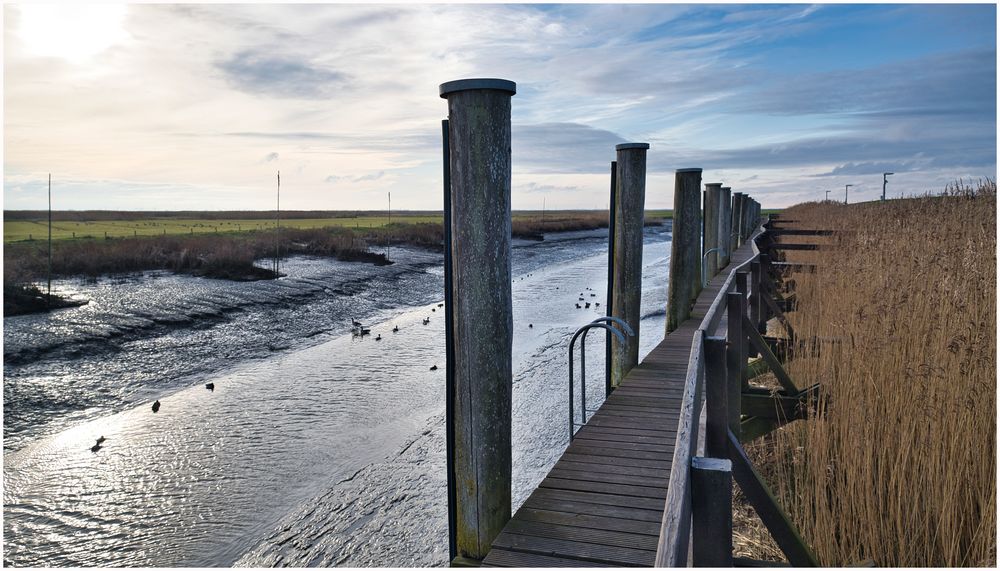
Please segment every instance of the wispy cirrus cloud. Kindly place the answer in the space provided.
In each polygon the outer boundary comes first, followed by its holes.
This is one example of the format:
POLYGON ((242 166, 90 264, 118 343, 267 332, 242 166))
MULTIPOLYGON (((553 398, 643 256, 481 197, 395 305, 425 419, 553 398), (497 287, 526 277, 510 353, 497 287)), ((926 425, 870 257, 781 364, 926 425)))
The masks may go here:
MULTIPOLYGON (((775 205, 845 182, 863 186, 885 169, 897 172, 893 185, 923 191, 933 182, 970 174, 996 175, 996 10, 995 6, 847 5, 376 5, 129 5, 114 43, 85 59, 35 53, 18 32, 24 5, 5 6, 5 197, 8 207, 38 207, 43 197, 18 177, 39 180, 51 169, 60 179, 115 186, 93 197, 109 209, 128 203, 156 204, 175 185, 178 199, 225 207, 236 190, 249 207, 269 208, 274 166, 281 164, 283 202, 293 208, 367 208, 373 191, 390 191, 404 209, 438 203, 441 171, 440 124, 448 110, 437 94, 438 83, 462 77, 505 77, 518 82, 518 94, 512 99, 514 200, 532 206, 547 194, 550 208, 589 207, 606 202, 608 166, 620 141, 649 141, 650 200, 669 200, 672 169, 701 166, 712 179, 733 181, 775 205)), ((81 35, 100 28, 83 20, 73 26, 81 35)))

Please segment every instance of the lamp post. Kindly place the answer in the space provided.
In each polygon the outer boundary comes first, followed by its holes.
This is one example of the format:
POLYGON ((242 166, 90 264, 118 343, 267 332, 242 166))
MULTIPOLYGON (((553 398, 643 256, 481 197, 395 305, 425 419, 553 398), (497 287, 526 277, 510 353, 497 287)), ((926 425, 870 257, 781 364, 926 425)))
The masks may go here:
POLYGON ((892 172, 886 172, 884 173, 883 174, 883 182, 882 201, 886 201, 886 192, 887 176, 895 174, 892 172))
POLYGON ((826 189, 825 194, 826 192, 824 201, 828 201, 829 199, 829 195, 830 191, 826 189))
POLYGON ((855 185, 851 184, 846 184, 845 187, 845 205, 848 204, 848 188, 855 185))

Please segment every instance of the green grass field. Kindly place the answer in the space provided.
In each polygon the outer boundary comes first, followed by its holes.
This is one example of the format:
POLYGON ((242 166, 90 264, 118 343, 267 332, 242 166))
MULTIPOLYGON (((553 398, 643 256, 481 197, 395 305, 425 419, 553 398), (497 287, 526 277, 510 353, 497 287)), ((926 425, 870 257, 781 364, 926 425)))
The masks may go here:
MULTIPOLYGON (((55 220, 52 226, 52 236, 54 240, 80 239, 94 239, 139 236, 156 236, 160 235, 230 233, 274 229, 275 220, 251 219, 229 219, 225 220, 192 218, 188 219, 166 217, 160 218, 83 221, 55 220)), ((281 220, 281 226, 287 228, 309 229, 328 227, 343 227, 365 229, 381 227, 389 222, 389 217, 372 215, 347 218, 293 218, 281 220)), ((30 220, 6 220, 3 227, 5 243, 47 239, 47 219, 30 220)), ((411 224, 441 222, 441 216, 427 213, 413 214, 392 215, 392 221, 411 224)), ((584 211, 550 211, 544 214, 546 221, 570 218, 584 211)), ((513 213, 513 220, 540 220, 542 211, 517 211, 513 213)), ((646 217, 654 219, 672 218, 672 210, 646 210, 646 217)), ((766 215, 780 210, 763 210, 766 215)))
MULTIPOLYGON (((52 234, 54 240, 168 235, 179 234, 230 233, 272 229, 276 226, 273 220, 152 219, 148 220, 81 221, 53 221, 52 234)), ((292 219, 280 221, 283 228, 309 229, 336 226, 355 228, 381 227, 389 222, 386 216, 369 216, 371 217, 343 218, 292 219)), ((4 243, 32 240, 47 240, 47 220, 15 220, 4 222, 4 243)), ((392 221, 409 223, 440 222, 440 217, 427 215, 394 216, 392 221)))

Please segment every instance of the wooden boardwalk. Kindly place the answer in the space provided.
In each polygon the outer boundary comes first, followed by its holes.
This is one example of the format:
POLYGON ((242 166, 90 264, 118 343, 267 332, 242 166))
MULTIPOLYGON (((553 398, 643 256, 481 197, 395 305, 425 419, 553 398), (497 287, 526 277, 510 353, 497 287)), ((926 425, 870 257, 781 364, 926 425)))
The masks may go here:
POLYGON ((516 513, 495 541, 483 564, 487 566, 516 567, 654 566, 673 454, 684 383, 694 335, 731 269, 753 256, 749 241, 732 254, 730 265, 713 278, 699 296, 690 318, 661 342, 626 378, 589 420, 537 488, 516 513))

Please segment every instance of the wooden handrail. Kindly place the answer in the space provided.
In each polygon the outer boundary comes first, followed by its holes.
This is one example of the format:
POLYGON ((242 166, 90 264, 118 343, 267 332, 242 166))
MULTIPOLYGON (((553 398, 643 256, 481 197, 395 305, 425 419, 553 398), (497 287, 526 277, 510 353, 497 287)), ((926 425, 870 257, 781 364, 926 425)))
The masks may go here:
POLYGON ((691 459, 699 453, 699 423, 704 397, 705 355, 703 341, 705 336, 714 334, 726 309, 726 295, 733 290, 735 273, 747 267, 761 255, 754 239, 766 230, 762 221, 755 229, 749 240, 754 253, 748 260, 730 269, 729 274, 693 337, 692 345, 685 381, 665 504, 655 560, 655 567, 676 567, 687 566, 691 526, 691 497, 690 469, 691 459))

